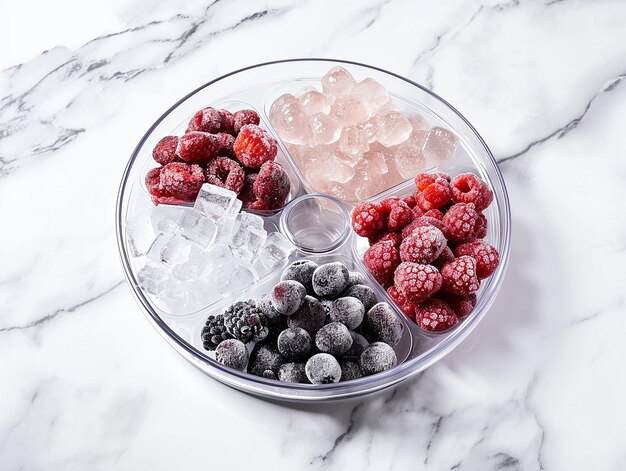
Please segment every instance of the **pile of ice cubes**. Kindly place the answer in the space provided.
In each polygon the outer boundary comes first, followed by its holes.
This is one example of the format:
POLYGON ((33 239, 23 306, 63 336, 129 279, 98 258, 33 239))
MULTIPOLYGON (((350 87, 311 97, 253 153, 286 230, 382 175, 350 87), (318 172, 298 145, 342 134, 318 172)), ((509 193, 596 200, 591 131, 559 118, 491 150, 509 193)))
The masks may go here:
POLYGON ((160 207, 129 220, 127 224, 128 246, 133 256, 145 258, 145 263, 136 275, 139 285, 156 299, 160 307, 167 312, 180 315, 193 312, 247 288, 261 276, 286 262, 295 247, 279 232, 267 233, 264 227, 264 219, 257 215, 241 211, 242 203, 234 192, 211 184, 204 184, 193 207, 160 207))

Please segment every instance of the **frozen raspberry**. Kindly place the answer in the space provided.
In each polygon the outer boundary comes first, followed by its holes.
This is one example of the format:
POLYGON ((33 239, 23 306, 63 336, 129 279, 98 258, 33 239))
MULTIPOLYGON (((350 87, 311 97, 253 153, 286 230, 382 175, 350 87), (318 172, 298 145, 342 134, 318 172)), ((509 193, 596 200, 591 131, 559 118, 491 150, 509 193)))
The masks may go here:
POLYGON ((428 298, 438 291, 442 285, 442 276, 434 266, 409 262, 402 262, 396 269, 394 277, 394 283, 399 292, 412 302, 420 302, 428 298))
POLYGON ((478 219, 475 226, 474 230, 473 239, 482 239, 486 237, 488 228, 488 222, 484 214, 479 212, 478 215, 478 219))
POLYGON ((411 223, 402 230, 402 237, 407 238, 416 228, 426 226, 432 226, 436 227, 441 230, 445 237, 446 235, 446 229, 444 223, 440 220, 430 217, 426 216, 422 216, 413 220, 411 223))
POLYGON ((431 264, 440 270, 443 265, 448 262, 454 260, 455 257, 452 251, 449 246, 446 246, 441 253, 431 264))
POLYGON ((481 211, 487 208, 493 200, 493 194, 486 182, 476 175, 471 173, 463 173, 455 177, 450 183, 452 198, 455 203, 473 203, 475 207, 476 211, 481 211))
POLYGON ((448 239, 457 243, 468 241, 473 239, 475 228, 479 217, 472 203, 457 203, 450 208, 444 216, 443 221, 445 225, 448 239))
POLYGON ((414 195, 410 195, 403 198, 403 201, 412 209, 416 207, 416 200, 414 195))
POLYGON ((417 192, 415 196, 417 204, 422 210, 426 211, 443 207, 450 201, 451 197, 450 181, 448 175, 436 173, 434 174, 420 174, 415 178, 417 192))
POLYGON ((276 141, 271 135, 261 128, 253 124, 249 124, 242 127, 234 143, 234 151, 237 158, 245 167, 257 169, 261 167, 264 163, 275 159, 277 152, 277 145, 276 141))
POLYGON ((373 243, 381 242, 386 241, 391 241, 394 245, 398 249, 403 240, 401 234, 400 234, 396 232, 388 232, 390 233, 386 233, 380 237, 378 237, 369 245, 373 245, 373 243))
POLYGON ((415 320, 415 304, 407 299, 407 298, 398 291, 394 284, 387 289, 387 293, 394 302, 402 311, 406 315, 413 320, 415 320))
POLYGON ((413 218, 413 214, 411 210, 407 204, 403 201, 399 200, 392 205, 391 210, 388 217, 387 223, 387 227, 389 231, 398 231, 402 229, 412 222, 413 218))
POLYGON ((206 176, 206 182, 215 185, 228 189, 238 194, 241 192, 244 184, 245 174, 243 169, 238 163, 231 159, 224 157, 217 157, 211 161, 207 167, 206 176))
POLYGON ((451 307, 446 304, 445 302, 435 298, 432 298, 417 306, 416 309, 416 323, 424 330, 432 332, 439 332, 447 330, 458 324, 458 319, 451 307))
POLYGON ((253 202, 257 201, 257 197, 254 193, 253 186, 256 179, 259 173, 250 173, 245 175, 244 183, 241 191, 238 196, 242 201, 243 207, 247 208, 253 202))
POLYGON ((180 161, 176 153, 178 144, 178 136, 166 136, 159 141, 155 147, 152 152, 153 159, 157 162, 162 165, 166 165, 176 161, 180 161))
POLYGON ((388 216, 392 209, 398 202, 402 201, 401 198, 400 198, 396 196, 392 196, 381 201, 380 204, 382 211, 385 216, 388 216))
POLYGON ((447 241, 442 232, 434 226, 423 226, 415 228, 410 235, 403 240, 400 246, 400 257, 403 262, 412 262, 425 264, 430 263, 438 257, 447 246, 447 241))
POLYGON ((196 131, 192 131, 180 137, 178 142, 177 153, 182 160, 189 163, 193 163, 201 165, 207 165, 212 159, 218 155, 220 148, 220 144, 218 139, 215 135, 196 131))
POLYGON ((243 126, 250 124, 259 125, 260 121, 260 117, 256 111, 248 109, 244 109, 234 113, 234 128, 235 134, 238 134, 243 126))
POLYGON ((439 220, 442 221, 443 219, 444 214, 438 209, 432 209, 427 211, 422 215, 425 217, 431 217, 439 220))
POLYGON ((398 250, 391 241, 385 241, 379 242, 373 245, 365 252, 363 260, 365 265, 377 281, 382 285, 392 280, 395 269, 400 263, 400 258, 398 250))
POLYGON ((474 293, 466 295, 460 295, 446 294, 442 296, 442 300, 446 302, 452 309, 455 313, 458 318, 462 318, 466 316, 471 313, 475 306, 477 301, 477 295, 474 293))
POLYGON ((448 182, 451 180, 450 176, 442 172, 438 172, 434 173, 423 173, 419 174, 415 177, 416 193, 418 193, 422 191, 432 184, 438 179, 442 179, 448 182))
POLYGON ((193 201, 196 197, 205 179, 204 171, 199 165, 174 162, 163 167, 160 173, 160 189, 166 193, 164 196, 170 196, 177 199, 185 201, 193 201))
POLYGON ((225 133, 218 133, 216 135, 219 145, 219 155, 235 158, 234 147, 235 138, 231 134, 225 133))
POLYGON ((355 232, 360 236, 370 238, 375 237, 383 231, 385 222, 382 208, 379 203, 367 202, 356 206, 353 211, 352 218, 352 226, 355 232))
POLYGON ((499 264, 499 253, 494 247, 482 241, 476 241, 458 245, 454 251, 456 256, 470 256, 476 260, 476 272, 479 279, 485 279, 491 275, 499 264))
POLYGON ((222 127, 222 114, 216 109, 211 107, 207 107, 196 112, 189 122, 186 132, 200 131, 208 133, 217 133, 221 131, 222 127))
POLYGON ((256 197, 264 202, 268 209, 276 209, 282 207, 285 203, 289 195, 290 187, 290 180, 284 168, 279 163, 268 161, 262 165, 256 178, 253 185, 253 190, 256 197))
POLYGON ((416 219, 423 216, 424 214, 424 212, 419 206, 415 205, 412 209, 413 219, 416 219))
POLYGON ((146 175, 145 182, 149 194, 156 197, 162 196, 162 192, 160 186, 160 174, 163 167, 159 167, 151 169, 146 175))
POLYGON ((248 208, 253 210, 260 211, 267 211, 271 209, 272 208, 269 208, 266 202, 260 199, 256 199, 258 200, 253 201, 248 204, 248 208))
POLYGON ((220 127, 221 132, 230 134, 231 135, 235 135, 234 126, 234 115, 230 111, 225 109, 220 110, 221 120, 221 129, 220 127))
POLYGON ((476 292, 480 288, 480 283, 476 271, 477 264, 474 258, 467 256, 461 256, 448 263, 444 264, 441 270, 441 275, 443 279, 442 289, 446 292, 458 295, 465 295, 476 292))

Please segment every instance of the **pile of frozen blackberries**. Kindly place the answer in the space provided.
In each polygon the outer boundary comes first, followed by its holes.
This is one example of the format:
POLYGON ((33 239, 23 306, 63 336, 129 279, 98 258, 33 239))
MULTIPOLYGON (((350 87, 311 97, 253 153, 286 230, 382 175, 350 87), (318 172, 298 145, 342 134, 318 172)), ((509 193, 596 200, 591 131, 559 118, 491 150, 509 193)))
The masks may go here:
POLYGON ((287 267, 271 292, 255 300, 241 301, 231 306, 221 315, 209 317, 202 332, 203 345, 208 350, 215 350, 216 360, 225 365, 260 377, 288 382, 320 384, 348 381, 387 370, 398 364, 393 348, 401 338, 403 325, 387 303, 378 303, 374 291, 368 286, 360 273, 350 272, 344 264, 336 262, 321 265, 309 260, 299 260, 287 267), (246 344, 253 347, 249 356, 246 344))

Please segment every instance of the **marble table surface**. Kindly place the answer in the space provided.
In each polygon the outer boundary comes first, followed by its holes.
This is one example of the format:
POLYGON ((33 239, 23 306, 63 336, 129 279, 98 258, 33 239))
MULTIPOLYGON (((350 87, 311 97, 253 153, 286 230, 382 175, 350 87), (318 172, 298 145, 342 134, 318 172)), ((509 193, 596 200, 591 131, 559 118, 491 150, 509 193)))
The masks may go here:
POLYGON ((184 0, 30 3, 5 0, 0 8, 3 25, 0 118, 0 219, 3 231, 0 252, 0 470, 220 469, 525 470, 622 470, 626 468, 626 379, 622 362, 626 357, 626 223, 623 188, 626 181, 626 2, 561 0, 451 1, 422 0, 302 1, 285 0, 196 2, 184 0), (124 281, 117 253, 113 221, 117 186, 131 149, 156 117, 186 92, 217 76, 252 63, 303 56, 343 58, 378 65, 427 85, 455 105, 478 128, 499 161, 511 195, 513 230, 511 265, 499 297, 482 323, 457 350, 413 380, 374 396, 332 404, 300 405, 274 403, 238 393, 205 376, 177 355, 146 322, 124 281))

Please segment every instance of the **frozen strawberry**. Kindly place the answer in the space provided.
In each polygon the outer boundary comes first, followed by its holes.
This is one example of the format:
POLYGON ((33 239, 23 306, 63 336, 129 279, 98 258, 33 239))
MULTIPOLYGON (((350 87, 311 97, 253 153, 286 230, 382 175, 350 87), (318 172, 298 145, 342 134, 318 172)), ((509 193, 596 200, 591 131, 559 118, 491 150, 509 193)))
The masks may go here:
POLYGON ((232 135, 236 135, 234 128, 234 115, 230 111, 225 109, 220 110, 221 118, 221 123, 220 132, 227 133, 232 135))
POLYGON ((253 110, 248 109, 244 109, 234 113, 234 130, 237 135, 243 126, 250 124, 256 125, 260 125, 260 118, 257 112, 253 110))
POLYGON ((253 190, 256 197, 264 202, 268 209, 275 209, 283 207, 289 195, 290 187, 290 181, 286 171, 279 163, 268 161, 262 165, 256 178, 253 185, 253 190))
POLYGON ((235 158, 234 147, 235 138, 231 134, 225 133, 217 133, 216 136, 218 141, 219 147, 219 152, 218 150, 219 155, 235 158))
POLYGON ((394 284, 387 289, 387 293, 394 302, 402 311, 408 317, 415 321, 415 304, 408 300, 397 289, 394 284))
POLYGON ((180 137, 178 141, 177 154, 183 161, 200 165, 207 165, 213 158, 217 156, 220 150, 220 144, 216 135, 197 131, 192 131, 180 137))
POLYGON ((407 299, 415 303, 419 303, 428 298, 438 291, 442 284, 442 276, 434 266, 409 262, 402 262, 397 268, 394 275, 394 283, 399 292, 404 295, 407 299))
POLYGON ((474 204, 476 211, 480 212, 487 208, 491 203, 493 199, 493 194, 486 182, 476 175, 471 173, 464 173, 457 176, 450 182, 452 199, 456 203, 470 203, 474 204))
POLYGON ((456 256, 470 256, 476 260, 476 272, 479 279, 484 279, 490 276, 495 270, 499 263, 499 253, 494 247, 482 241, 477 241, 473 242, 465 243, 456 247, 454 251, 456 256))
POLYGON ((426 264, 433 262, 442 252, 447 246, 447 241, 441 231, 433 225, 417 227, 408 237, 405 237, 400 246, 400 257, 403 262, 412 262, 426 264))
POLYGON ((475 229, 479 216, 474 207, 473 203, 457 203, 448 210, 443 219, 446 230, 446 235, 451 242, 459 243, 472 240, 474 237, 475 229))
POLYGON ((399 252, 391 241, 385 241, 374 244, 365 252, 363 260, 365 265, 377 281, 382 285, 392 280, 396 268, 400 262, 399 252))
POLYGON ((209 133, 219 133, 222 129, 222 114, 214 108, 210 107, 207 107, 196 112, 189 122, 186 132, 199 131, 209 133))
POLYGON ((242 200, 243 206, 247 208, 251 203, 255 202, 258 198, 254 193, 253 186, 256 179, 259 173, 250 173, 245 175, 244 184, 242 189, 238 196, 242 200))
POLYGON ((476 304, 477 300, 477 296, 475 293, 471 293, 467 295, 460 295, 446 294, 442 295, 442 300, 446 302, 452 309, 455 313, 458 318, 463 318, 468 315, 472 312, 476 304))
POLYGON ((173 162, 163 167, 160 173, 160 190, 164 192, 163 196, 170 196, 179 200, 186 201, 194 201, 202 185, 205 181, 205 175, 203 170, 199 165, 177 162, 173 162))
POLYGON ((208 164, 206 172, 206 182, 215 185, 228 189, 238 194, 239 194, 242 189, 244 184, 245 174, 243 169, 239 163, 226 157, 217 157, 208 164))
POLYGON ((277 154, 277 145, 276 141, 271 135, 261 128, 253 124, 249 124, 242 127, 234 143, 234 151, 237 158, 244 166, 254 169, 258 169, 266 162, 274 160, 277 154))
POLYGON ((360 236, 369 238, 373 238, 382 233, 385 227, 385 220, 382 207, 379 203, 369 202, 368 202, 357 205, 354 209, 352 215, 352 226, 354 231, 360 236))
POLYGON ((452 308, 443 301, 435 298, 432 298, 415 307, 416 318, 416 323, 424 330, 432 332, 440 332, 445 331, 457 325, 459 321, 452 308))
POLYGON ((461 256, 443 265, 441 273, 443 279, 442 290, 449 293, 459 295, 467 295, 476 292, 480 286, 480 281, 477 275, 476 270, 477 264, 475 259, 469 256, 461 256))
POLYGON ((153 150, 152 155, 155 161, 162 165, 166 165, 173 162, 180 160, 177 154, 178 138, 177 136, 166 136, 159 141, 153 150))

